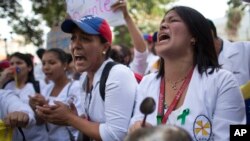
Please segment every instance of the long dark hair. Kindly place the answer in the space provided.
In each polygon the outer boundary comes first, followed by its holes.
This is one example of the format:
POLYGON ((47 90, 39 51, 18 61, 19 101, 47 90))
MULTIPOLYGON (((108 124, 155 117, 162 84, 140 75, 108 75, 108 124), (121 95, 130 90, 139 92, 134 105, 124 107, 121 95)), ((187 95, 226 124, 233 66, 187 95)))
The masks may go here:
MULTIPOLYGON (((206 18, 200 13, 194 9, 188 7, 182 6, 176 6, 169 10, 166 14, 171 11, 175 11, 185 23, 189 31, 193 36, 196 40, 195 44, 193 48, 194 54, 193 58, 194 66, 197 65, 198 67, 198 71, 201 75, 205 72, 206 74, 210 74, 214 72, 215 69, 219 69, 220 67, 216 53, 210 28, 206 18), (211 71, 206 71, 211 67, 211 71)), ((157 76, 158 78, 164 75, 164 61, 162 57, 160 60, 160 67, 159 72, 157 76)))
POLYGON ((15 57, 16 57, 22 60, 26 63, 28 67, 31 67, 31 71, 29 71, 28 76, 27 82, 33 82, 35 80, 34 73, 34 67, 33 62, 31 58, 28 54, 24 54, 17 52, 15 53, 13 53, 10 57, 10 58, 15 57))
MULTIPOLYGON (((11 54, 9 58, 10 59, 14 57, 16 57, 24 61, 28 67, 31 67, 31 69, 28 74, 28 78, 26 82, 27 83, 29 82, 33 84, 37 82, 36 81, 34 75, 34 67, 32 59, 28 54, 24 54, 19 52, 14 52, 16 53, 11 54)), ((14 80, 12 78, 10 81, 6 82, 3 86, 3 88, 10 82, 14 80)))

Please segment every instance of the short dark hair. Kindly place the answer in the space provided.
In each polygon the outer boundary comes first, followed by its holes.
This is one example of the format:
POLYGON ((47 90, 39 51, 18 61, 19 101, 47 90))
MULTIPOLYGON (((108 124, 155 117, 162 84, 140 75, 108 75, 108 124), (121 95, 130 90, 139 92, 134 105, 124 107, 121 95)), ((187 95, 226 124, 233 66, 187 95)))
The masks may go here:
POLYGON ((66 53, 67 57, 67 63, 70 64, 73 60, 72 55, 70 53, 66 53))
MULTIPOLYGON (((108 42, 107 39, 100 35, 99 34, 100 42, 103 44, 108 42)), ((110 46, 106 53, 105 59, 108 59, 110 57, 111 47, 112 46, 110 46)))
MULTIPOLYGON (((202 75, 203 71, 207 74, 213 73, 214 69, 216 69, 220 68, 217 57, 214 45, 211 31, 208 23, 205 17, 200 13, 194 9, 189 7, 181 6, 175 6, 165 13, 167 14, 171 11, 175 11, 180 17, 186 25, 189 31, 195 39, 196 40, 195 44, 193 48, 194 56, 193 55, 194 62, 194 66, 197 65, 198 67, 198 72, 202 75), (207 72, 207 71, 210 67, 212 71, 207 72)), ((159 77, 164 75, 164 62, 163 58, 161 58, 160 63, 160 67, 159 72, 157 77, 159 78, 159 77)))
POLYGON ((126 136, 125 141, 148 141, 152 140, 169 141, 192 141, 192 138, 188 132, 184 129, 183 128, 171 125, 160 125, 156 126, 147 128, 141 128, 131 133, 126 136))
POLYGON ((46 50, 42 48, 39 48, 36 52, 37 55, 40 59, 41 60, 43 55, 46 50))
POLYGON ((132 60, 132 54, 129 49, 129 48, 122 44, 118 44, 120 45, 116 45, 120 47, 120 50, 119 51, 111 48, 110 54, 110 58, 111 58, 115 61, 125 65, 128 66, 129 64, 132 60), (129 60, 127 61, 124 59, 127 57, 129 57, 129 60))
POLYGON ((215 26, 212 20, 208 19, 207 20, 208 22, 211 30, 212 30, 215 38, 218 38, 217 31, 215 26))

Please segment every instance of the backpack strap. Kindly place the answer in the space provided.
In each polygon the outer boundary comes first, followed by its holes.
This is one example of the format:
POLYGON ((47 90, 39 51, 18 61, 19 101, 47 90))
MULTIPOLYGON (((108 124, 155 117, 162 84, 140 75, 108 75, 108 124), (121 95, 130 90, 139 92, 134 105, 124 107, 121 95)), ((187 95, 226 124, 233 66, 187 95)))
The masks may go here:
POLYGON ((118 63, 112 62, 108 62, 105 66, 102 73, 100 80, 100 85, 99 87, 100 95, 103 100, 104 102, 105 100, 105 94, 106 82, 109 75, 109 73, 112 67, 118 63))
POLYGON ((20 132, 23 139, 23 141, 26 141, 26 139, 23 131, 21 127, 18 127, 18 131, 20 132))
POLYGON ((36 93, 40 93, 40 86, 39 81, 33 81, 32 83, 35 91, 36 93))

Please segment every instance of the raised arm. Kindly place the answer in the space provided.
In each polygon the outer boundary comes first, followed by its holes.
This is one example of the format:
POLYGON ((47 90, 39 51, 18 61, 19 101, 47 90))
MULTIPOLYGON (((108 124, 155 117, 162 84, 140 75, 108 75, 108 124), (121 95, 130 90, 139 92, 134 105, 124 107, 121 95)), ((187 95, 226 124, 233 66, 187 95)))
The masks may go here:
POLYGON ((130 34, 134 47, 135 51, 134 52, 134 58, 131 65, 131 68, 133 71, 142 75, 144 75, 146 69, 148 64, 146 62, 148 54, 146 42, 145 42, 141 32, 134 22, 130 15, 129 14, 127 8, 127 1, 125 0, 118 0, 113 6, 112 4, 112 9, 114 12, 118 10, 121 10, 123 14, 125 22, 126 22, 128 30, 130 34))
POLYGON ((114 11, 121 10, 123 14, 124 18, 124 20, 125 20, 130 34, 132 39, 132 41, 136 50, 141 53, 146 51, 146 44, 142 36, 142 34, 138 27, 135 24, 128 12, 127 7, 127 1, 125 0, 121 0, 117 1, 113 6, 112 4, 112 10, 114 11))

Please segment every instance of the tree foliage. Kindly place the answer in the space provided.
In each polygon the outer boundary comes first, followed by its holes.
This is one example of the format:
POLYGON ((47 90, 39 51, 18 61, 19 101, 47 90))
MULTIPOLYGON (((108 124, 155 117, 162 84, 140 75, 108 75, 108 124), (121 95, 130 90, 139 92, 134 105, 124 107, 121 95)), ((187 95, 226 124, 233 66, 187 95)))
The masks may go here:
POLYGON ((35 13, 36 14, 40 14, 42 17, 46 22, 49 27, 52 27, 59 24, 64 19, 66 14, 65 1, 63 0, 31 0, 32 2, 32 8, 35 13))
MULTIPOLYGON (((170 2, 174 2, 175 0, 128 0, 128 8, 131 15, 136 24, 141 30, 144 33, 149 33, 153 34, 154 32, 158 30, 160 22, 166 10, 167 10, 166 7, 170 2)), ((120 26, 115 28, 115 38, 116 36, 114 43, 121 43, 129 47, 131 47, 132 46, 130 36, 126 27, 127 26, 120 26)))
POLYGON ((36 28, 39 26, 40 22, 40 21, 38 18, 34 17, 27 17, 23 16, 23 8, 20 3, 16 0, 2 0, 0 3, 0 18, 4 18, 8 20, 8 24, 11 26, 12 26, 14 32, 16 33, 24 36, 26 43, 28 43, 32 42, 34 45, 39 46, 43 43, 42 36, 43 32, 40 28, 36 28))
MULTIPOLYGON (((66 12, 65 0, 30 0, 32 3, 32 8, 34 15, 27 16, 23 16, 23 8, 17 0, 0 0, 0 18, 6 18, 11 26, 13 27, 13 32, 24 36, 27 44, 31 42, 35 45, 39 47, 43 44, 42 36, 44 35, 43 31, 40 27, 42 21, 45 21, 48 26, 52 27, 59 24, 65 18, 66 12)), ((152 33, 158 29, 158 26, 163 14, 166 9, 166 5, 171 2, 176 0, 128 0, 130 13, 131 13, 134 20, 143 32, 152 33)), ((130 38, 127 30, 125 26, 115 27, 115 42, 124 42, 126 46, 132 45, 130 43, 130 38)))

